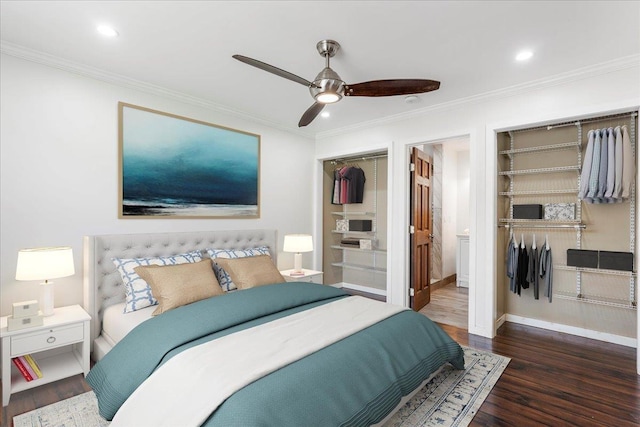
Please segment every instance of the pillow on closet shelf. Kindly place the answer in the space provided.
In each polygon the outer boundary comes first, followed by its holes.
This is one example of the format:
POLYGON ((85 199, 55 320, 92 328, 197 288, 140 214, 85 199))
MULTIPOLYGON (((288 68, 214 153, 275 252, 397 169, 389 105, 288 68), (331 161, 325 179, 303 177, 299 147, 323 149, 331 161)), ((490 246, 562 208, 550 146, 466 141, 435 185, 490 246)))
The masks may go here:
POLYGON ((154 265, 134 267, 135 272, 150 285, 154 297, 158 302, 157 309, 152 313, 153 317, 169 310, 204 299, 224 294, 217 280, 211 267, 212 259, 206 259, 198 262, 164 266, 154 265))
POLYGON ((134 311, 157 304, 157 300, 153 296, 151 288, 148 283, 137 274, 134 269, 139 266, 158 265, 173 265, 198 262, 203 260, 200 250, 186 253, 160 257, 132 258, 128 259, 122 258, 111 258, 121 276, 125 289, 125 302, 124 313, 126 313, 134 311))
POLYGON ((259 286, 285 282, 285 280, 277 269, 269 255, 260 255, 247 257, 230 259, 228 258, 219 258, 213 261, 226 271, 231 277, 237 288, 241 290, 259 286))
POLYGON ((223 249, 207 248, 206 250, 210 257, 214 260, 213 269, 217 279, 220 285, 224 291, 231 291, 237 289, 236 285, 229 274, 225 271, 226 270, 214 261, 218 258, 229 259, 252 257, 262 255, 270 255, 269 249, 266 245, 260 247, 250 248, 241 250, 237 249, 223 249))

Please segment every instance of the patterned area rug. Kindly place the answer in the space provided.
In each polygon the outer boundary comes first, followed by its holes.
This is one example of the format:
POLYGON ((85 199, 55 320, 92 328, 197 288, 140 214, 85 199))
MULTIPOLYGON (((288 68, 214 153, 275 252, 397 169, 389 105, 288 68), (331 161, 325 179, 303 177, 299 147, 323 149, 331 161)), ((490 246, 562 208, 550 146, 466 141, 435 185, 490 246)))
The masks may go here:
MULTIPOLYGON (((463 347, 465 352, 465 371, 458 371, 448 364, 384 425, 387 427, 425 427, 436 426, 443 427, 450 426, 463 427, 468 425, 477 411, 508 364, 511 359, 490 353, 463 347)), ((92 391, 13 417, 14 427, 100 427, 110 425, 98 414, 97 401, 92 391)))
POLYGON ((463 346, 465 357, 465 371, 457 371, 449 364, 445 365, 437 375, 418 392, 386 423, 384 427, 429 427, 434 426, 445 427, 467 427, 510 361, 509 358, 463 346))
POLYGON ((93 392, 91 391, 73 397, 14 417, 13 419, 14 427, 99 427, 108 426, 110 423, 100 416, 98 412, 97 401, 93 392))

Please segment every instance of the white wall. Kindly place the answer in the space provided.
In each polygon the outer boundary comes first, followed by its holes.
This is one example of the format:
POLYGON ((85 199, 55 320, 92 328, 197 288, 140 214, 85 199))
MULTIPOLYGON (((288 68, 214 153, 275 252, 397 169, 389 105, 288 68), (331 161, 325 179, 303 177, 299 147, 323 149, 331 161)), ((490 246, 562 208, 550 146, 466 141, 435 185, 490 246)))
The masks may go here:
POLYGON ((442 157, 443 161, 442 170, 443 170, 442 183, 443 187, 442 192, 442 216, 443 220, 442 229, 442 261, 443 279, 456 273, 456 248, 457 240, 456 235, 457 213, 457 184, 458 167, 456 159, 456 150, 445 141, 442 145, 443 153, 442 157))
MULTIPOLYGON (((33 282, 16 282, 14 278, 18 249, 28 247, 68 245, 74 249, 76 275, 56 280, 55 305, 82 304, 82 235, 96 234, 267 228, 278 229, 280 249, 284 233, 312 233, 312 170, 314 145, 312 140, 221 112, 142 91, 115 85, 52 68, 3 54, 0 61, 1 122, 0 145, 1 172, 0 253, 1 284, 0 293, 0 315, 9 314, 12 302, 38 298, 38 284, 33 282), (261 135, 261 217, 257 219, 231 220, 227 219, 162 219, 154 220, 118 219, 118 137, 117 106, 118 100, 261 135), (283 169, 283 159, 296 159, 283 169)), ((279 253, 280 268, 290 268, 293 264, 292 254, 279 253)))
POLYGON ((469 328, 470 333, 491 337, 495 335, 496 299, 495 279, 496 251, 496 189, 495 185, 496 159, 495 131, 507 127, 516 127, 615 111, 625 108, 637 107, 640 103, 640 67, 637 57, 632 60, 614 63, 610 67, 600 66, 553 78, 547 81, 460 101, 429 109, 402 120, 389 121, 384 123, 367 123, 343 132, 328 133, 319 136, 316 146, 316 158, 330 157, 335 152, 361 151, 365 141, 371 145, 386 145, 390 147, 390 167, 393 171, 389 189, 390 205, 394 207, 388 219, 389 223, 388 301, 406 306, 408 298, 408 148, 415 144, 469 135, 470 151, 470 256, 471 264, 469 328))
POLYGON ((456 234, 463 234, 469 229, 470 217, 469 219, 470 173, 470 159, 468 150, 461 150, 455 152, 456 158, 456 163, 457 171, 456 180, 457 184, 456 189, 456 195, 457 199, 456 208, 456 225, 455 223, 456 234))

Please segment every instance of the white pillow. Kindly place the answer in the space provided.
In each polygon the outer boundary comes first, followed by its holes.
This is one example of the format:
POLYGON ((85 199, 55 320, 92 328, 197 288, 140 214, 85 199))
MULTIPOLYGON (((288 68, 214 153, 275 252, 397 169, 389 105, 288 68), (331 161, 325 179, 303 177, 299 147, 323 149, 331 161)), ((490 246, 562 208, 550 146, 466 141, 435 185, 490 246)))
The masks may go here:
POLYGON ((140 277, 134 270, 137 266, 160 265, 174 265, 188 263, 193 263, 202 261, 202 254, 198 251, 191 251, 193 252, 162 257, 135 258, 129 259, 111 258, 121 276, 125 287, 125 298, 126 302, 124 312, 127 313, 157 304, 159 302, 153 297, 150 285, 140 277))
POLYGON ((237 289, 230 276, 222 267, 215 263, 215 258, 224 258, 228 259, 241 258, 262 255, 270 255, 269 249, 266 245, 261 247, 251 248, 242 250, 222 249, 217 249, 207 248, 207 252, 214 261, 213 268, 220 285, 224 291, 229 291, 237 289))

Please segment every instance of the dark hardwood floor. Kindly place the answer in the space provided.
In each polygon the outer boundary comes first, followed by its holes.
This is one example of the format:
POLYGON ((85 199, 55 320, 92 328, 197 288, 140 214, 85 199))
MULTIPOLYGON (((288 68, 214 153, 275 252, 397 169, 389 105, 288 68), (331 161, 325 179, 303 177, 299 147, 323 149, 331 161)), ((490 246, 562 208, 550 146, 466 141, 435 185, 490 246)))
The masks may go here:
POLYGON ((472 421, 471 426, 640 426, 640 376, 636 374, 636 349, 551 331, 505 322, 494 340, 471 335, 465 330, 442 324, 443 329, 460 344, 510 357, 511 361, 472 421))
MULTIPOLYGON (((472 421, 471 426, 604 426, 623 427, 640 425, 640 377, 636 373, 635 349, 574 336, 510 323, 506 323, 499 329, 497 337, 493 340, 471 335, 464 329, 446 325, 441 327, 460 344, 510 357, 511 361, 472 421)), ((2 410, 2 426, 12 427, 12 416, 91 390, 80 375, 71 378, 13 395, 8 406, 2 410)))

